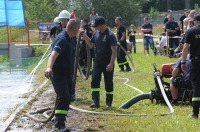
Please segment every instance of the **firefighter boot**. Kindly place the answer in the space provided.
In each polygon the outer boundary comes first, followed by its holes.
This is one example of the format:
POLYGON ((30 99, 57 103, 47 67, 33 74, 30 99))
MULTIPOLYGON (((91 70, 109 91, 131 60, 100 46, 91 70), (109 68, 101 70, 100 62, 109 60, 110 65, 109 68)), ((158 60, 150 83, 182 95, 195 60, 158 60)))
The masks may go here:
POLYGON ((93 103, 89 106, 92 108, 99 108, 100 107, 99 102, 99 95, 100 97, 99 91, 93 91, 92 93, 92 97, 93 103))
POLYGON ((197 106, 193 104, 193 113, 189 115, 189 117, 194 119, 198 119, 199 111, 199 106, 197 106))
POLYGON ((65 122, 66 118, 65 120, 65 115, 61 114, 57 115, 55 115, 54 123, 55 127, 55 131, 60 131, 64 129, 65 129, 65 122))
POLYGON ((131 69, 129 65, 129 63, 127 63, 126 66, 126 71, 131 71, 131 69))
POLYGON ((106 94, 106 108, 108 108, 112 107, 113 95, 114 94, 106 94))

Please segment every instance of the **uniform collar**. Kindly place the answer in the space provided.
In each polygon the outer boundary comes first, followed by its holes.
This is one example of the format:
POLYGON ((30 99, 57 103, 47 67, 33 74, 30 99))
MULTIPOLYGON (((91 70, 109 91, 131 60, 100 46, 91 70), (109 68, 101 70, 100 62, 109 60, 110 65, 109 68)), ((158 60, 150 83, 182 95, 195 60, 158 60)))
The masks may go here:
POLYGON ((104 32, 97 31, 100 33, 98 34, 104 34, 108 32, 109 31, 107 27, 104 32))
POLYGON ((64 30, 66 38, 70 40, 70 38, 66 30, 65 32, 64 30))

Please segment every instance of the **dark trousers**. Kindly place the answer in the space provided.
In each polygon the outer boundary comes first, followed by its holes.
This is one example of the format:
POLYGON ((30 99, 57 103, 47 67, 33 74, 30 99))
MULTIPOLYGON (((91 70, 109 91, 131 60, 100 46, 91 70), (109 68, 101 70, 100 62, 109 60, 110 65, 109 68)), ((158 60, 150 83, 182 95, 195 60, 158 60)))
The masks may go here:
POLYGON ((179 44, 179 39, 177 38, 169 38, 169 55, 172 56, 174 55, 174 48, 177 48, 179 44))
POLYGON ((106 92, 112 92, 113 90, 113 79, 114 67, 113 70, 111 72, 107 72, 106 69, 106 68, 108 64, 100 64, 96 62, 94 62, 93 66, 92 77, 91 88, 93 89, 98 88, 96 89, 100 88, 100 84, 102 72, 104 76, 105 88, 106 92))
POLYGON ((135 54, 136 52, 136 41, 132 41, 132 44, 133 48, 135 54))
MULTIPOLYGON (((118 45, 117 50, 117 61, 119 66, 124 65, 127 63, 128 63, 126 57, 125 58, 126 54, 118 45)), ((121 44, 122 47, 127 51, 127 48, 126 43, 121 44)))
POLYGON ((191 80, 193 91, 193 95, 192 100, 193 110, 194 114, 199 114, 200 100, 200 59, 194 60, 196 59, 192 59, 191 64, 191 80))
POLYGON ((72 81, 71 77, 69 77, 62 75, 53 75, 53 76, 51 80, 55 91, 57 95, 57 98, 55 108, 55 114, 62 114, 66 115, 68 110, 69 110, 69 107, 71 96, 72 81))

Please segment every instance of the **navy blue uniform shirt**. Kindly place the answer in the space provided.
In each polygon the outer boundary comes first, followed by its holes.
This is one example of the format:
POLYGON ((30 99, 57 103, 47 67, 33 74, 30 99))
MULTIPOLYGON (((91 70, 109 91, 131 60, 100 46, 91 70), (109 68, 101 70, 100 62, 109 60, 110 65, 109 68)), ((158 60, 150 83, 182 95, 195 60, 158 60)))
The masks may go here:
POLYGON ((116 46, 117 42, 115 35, 108 29, 106 29, 102 34, 100 31, 96 31, 92 37, 91 40, 91 42, 95 44, 95 54, 94 61, 98 63, 109 64, 109 61, 110 63, 112 53, 111 46, 116 46))
MULTIPOLYGON (((142 27, 144 29, 152 29, 153 27, 151 23, 147 23, 149 24, 143 24, 142 27)), ((144 34, 153 34, 153 32, 151 31, 149 32, 144 32, 144 34)))
POLYGON ((200 25, 197 26, 195 26, 187 30, 185 36, 185 43, 191 44, 190 45, 190 53, 191 57, 189 58, 200 57, 200 25))
MULTIPOLYGON (((178 23, 174 21, 168 21, 165 26, 166 30, 169 29, 174 30, 176 30, 174 29, 178 27, 178 23)), ((171 33, 173 32, 169 32, 168 35, 168 36, 172 37, 177 35, 177 32, 171 33)))
POLYGON ((55 39, 52 45, 52 51, 55 51, 59 53, 59 54, 54 64, 52 70, 53 68, 53 74, 66 75, 70 75, 74 72, 73 71, 75 56, 75 47, 76 45, 73 39, 74 38, 70 38, 66 31, 62 31, 55 39))
MULTIPOLYGON (((117 36, 118 42, 122 37, 122 33, 125 32, 125 37, 126 35, 126 28, 122 25, 120 25, 117 29, 117 36)), ((125 38, 121 43, 125 44, 124 43, 126 44, 126 36, 125 38)))
MULTIPOLYGON (((184 72, 183 77, 184 81, 189 81, 190 79, 190 71, 191 63, 190 56, 188 53, 186 60, 187 69, 185 73, 184 72)), ((175 68, 177 68, 181 70, 182 72, 181 65, 182 57, 180 57, 176 63, 175 68)))

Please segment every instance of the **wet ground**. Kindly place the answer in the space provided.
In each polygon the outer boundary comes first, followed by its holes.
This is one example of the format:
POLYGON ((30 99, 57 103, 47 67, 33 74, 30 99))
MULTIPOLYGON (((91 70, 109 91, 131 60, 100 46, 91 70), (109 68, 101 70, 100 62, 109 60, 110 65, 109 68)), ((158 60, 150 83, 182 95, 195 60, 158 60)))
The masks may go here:
POLYGON ((29 87, 28 88, 26 83, 23 84, 23 80, 27 77, 26 71, 15 66, 9 66, 9 62, 4 62, 6 63, 1 63, 0 68, 0 105, 1 103, 0 111, 0 121, 2 121, 9 113, 17 104, 22 103, 25 99, 20 97, 23 95, 23 94, 28 92, 32 89, 29 87))
MULTIPOLYGON (((53 131, 53 122, 51 121, 47 123, 39 123, 33 120, 28 118, 25 114, 21 114, 18 119, 13 121, 7 130, 7 132, 49 132, 53 131)), ((98 121, 95 116, 91 115, 89 115, 74 111, 70 110, 67 118, 66 125, 66 126, 72 130, 72 132, 85 132, 90 131, 93 126, 95 129, 96 125, 95 121, 96 122, 98 121)), ((44 108, 48 106, 51 107, 53 106, 53 102, 55 95, 52 86, 36 98, 31 106, 31 108, 26 112, 32 112, 36 110, 44 108)), ((41 118, 42 117, 41 115, 37 118, 41 118)), ((95 131, 94 129, 91 131, 95 131)), ((95 130, 99 131, 98 129, 95 130)))

